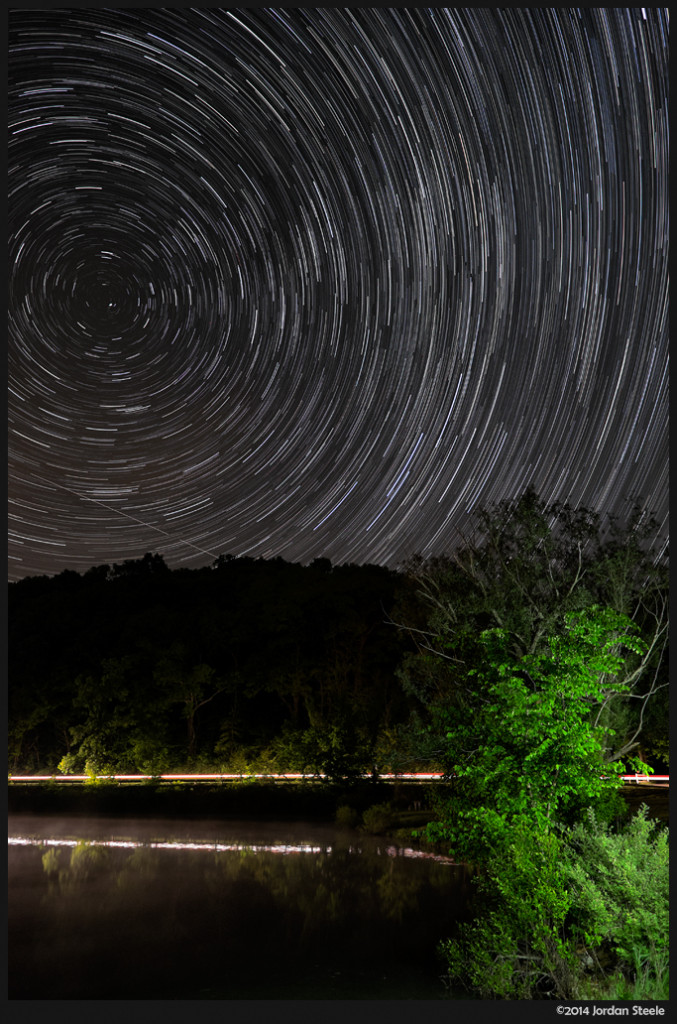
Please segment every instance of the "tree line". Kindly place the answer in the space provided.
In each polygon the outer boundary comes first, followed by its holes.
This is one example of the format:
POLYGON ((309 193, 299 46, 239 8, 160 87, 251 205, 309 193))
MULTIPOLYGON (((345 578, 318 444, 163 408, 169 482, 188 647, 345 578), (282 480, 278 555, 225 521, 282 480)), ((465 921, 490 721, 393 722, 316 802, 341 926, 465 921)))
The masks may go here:
POLYGON ((137 771, 154 773, 181 769, 244 770, 250 767, 327 767, 326 761, 341 760, 346 772, 376 755, 378 744, 393 726, 407 717, 407 699, 394 673, 409 641, 388 624, 398 575, 380 566, 333 565, 324 559, 305 566, 289 562, 222 556, 210 568, 170 570, 159 555, 146 554, 142 559, 95 567, 82 575, 69 571, 52 578, 32 577, 10 585, 10 771, 20 770, 137 771))
POLYGON ((51 577, 29 577, 9 585, 9 772, 82 772, 202 770, 318 770, 341 778, 370 770, 445 767, 445 718, 473 715, 482 704, 480 670, 486 655, 483 631, 497 629, 511 658, 539 657, 548 637, 564 634, 566 615, 598 606, 629 617, 647 649, 627 662, 627 685, 607 694, 595 712, 610 744, 605 754, 610 760, 637 753, 659 766, 667 764, 667 566, 647 544, 656 525, 637 507, 622 521, 562 504, 547 505, 529 490, 518 499, 478 511, 473 534, 449 554, 427 559, 415 557, 395 570, 375 565, 336 565, 319 558, 308 565, 225 555, 206 568, 170 570, 159 554, 51 577))

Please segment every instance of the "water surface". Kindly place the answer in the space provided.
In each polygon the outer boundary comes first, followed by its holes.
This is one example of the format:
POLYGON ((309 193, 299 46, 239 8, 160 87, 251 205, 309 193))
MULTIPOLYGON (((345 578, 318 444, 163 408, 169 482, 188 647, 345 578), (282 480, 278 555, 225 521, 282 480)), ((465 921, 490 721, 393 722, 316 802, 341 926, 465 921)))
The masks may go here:
POLYGON ((16 999, 442 999, 447 996, 434 950, 439 939, 450 934, 463 911, 469 884, 464 869, 443 858, 426 857, 402 844, 318 824, 95 819, 14 815, 9 821, 9 996, 16 999))

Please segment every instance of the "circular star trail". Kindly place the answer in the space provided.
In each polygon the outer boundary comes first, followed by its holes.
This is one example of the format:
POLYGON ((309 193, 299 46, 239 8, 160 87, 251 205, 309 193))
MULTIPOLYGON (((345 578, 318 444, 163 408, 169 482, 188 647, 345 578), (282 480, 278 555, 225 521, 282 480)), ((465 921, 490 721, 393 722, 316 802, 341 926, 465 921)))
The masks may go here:
POLYGON ((10 278, 9 282, 10 578, 89 567, 159 551, 171 567, 204 565, 219 554, 395 564, 414 552, 429 554, 452 548, 474 508, 535 488, 542 497, 611 512, 637 496, 665 523, 667 504, 668 13, 666 9, 87 8, 11 11, 9 74, 10 278))

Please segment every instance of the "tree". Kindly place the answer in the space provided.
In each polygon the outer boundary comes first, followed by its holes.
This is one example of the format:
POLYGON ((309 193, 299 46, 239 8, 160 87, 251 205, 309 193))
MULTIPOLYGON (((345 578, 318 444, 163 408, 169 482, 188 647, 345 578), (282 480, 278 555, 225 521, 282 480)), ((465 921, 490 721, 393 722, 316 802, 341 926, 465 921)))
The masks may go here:
POLYGON ((96 774, 104 774, 134 769, 131 754, 135 740, 145 731, 144 717, 149 713, 148 701, 144 706, 138 698, 135 668, 132 657, 125 657, 120 659, 109 658, 102 661, 100 672, 95 675, 82 675, 77 677, 73 705, 75 720, 70 729, 73 749, 60 763, 61 770, 72 771, 84 764, 87 771, 96 774))
MULTIPOLYGON (((649 896, 660 909, 667 902, 667 885, 647 874, 640 887, 632 864, 616 884, 604 864, 591 880, 571 841, 588 842, 579 826, 587 811, 595 831, 597 819, 609 821, 622 807, 617 798, 624 766, 619 760, 608 762, 609 730, 602 722, 602 711, 614 697, 629 691, 627 660, 647 657, 647 646, 629 617, 611 609, 596 606, 566 614, 564 631, 546 638, 538 651, 517 655, 504 630, 483 630, 479 640, 484 653, 483 663, 470 671, 465 700, 436 706, 437 726, 444 736, 443 763, 453 789, 435 793, 439 820, 427 826, 427 838, 448 842, 452 856, 478 866, 473 920, 461 926, 459 934, 439 945, 453 983, 464 982, 483 997, 521 999, 542 996, 564 999, 585 998, 591 970, 607 952, 601 944, 611 944, 612 964, 619 967, 629 982, 637 982, 636 966, 647 965, 648 996, 662 991, 665 963, 664 948, 645 944, 658 915, 649 911, 635 929, 626 927, 628 920, 639 920, 636 910, 649 896), (612 892, 619 912, 600 916, 599 910, 612 892), (623 902, 634 887, 633 903, 623 902)), ((632 829, 614 838, 616 854, 626 848, 632 829)), ((646 858, 655 855, 651 844, 645 843, 646 858)))
POLYGON ((216 678, 216 673, 212 667, 201 662, 190 667, 186 663, 186 648, 180 644, 176 644, 160 658, 154 673, 154 679, 164 692, 168 703, 183 705, 187 729, 187 753, 190 760, 195 757, 197 736, 196 717, 198 710, 210 702, 227 688, 225 682, 216 678))
POLYGON ((274 745, 278 759, 283 761, 287 769, 324 775, 334 782, 353 782, 369 771, 373 764, 373 745, 353 716, 347 713, 337 715, 331 723, 314 725, 305 730, 285 730, 277 739, 274 745))
POLYGON ((600 722, 600 711, 615 694, 626 692, 629 684, 624 679, 624 663, 630 653, 641 656, 647 649, 631 619, 610 609, 594 608, 567 615, 564 635, 549 637, 543 653, 515 656, 503 630, 486 630, 480 638, 485 652, 484 664, 470 672, 466 702, 436 708, 437 727, 444 730, 445 743, 442 755, 446 778, 454 781, 453 796, 437 797, 442 820, 428 827, 429 838, 449 840, 455 857, 481 860, 510 843, 516 823, 546 835, 558 825, 576 820, 586 807, 602 805, 606 795, 620 785, 622 762, 607 763, 608 731, 600 722))
POLYGON ((160 554, 147 552, 141 559, 127 559, 121 564, 115 563, 108 575, 109 579, 128 578, 140 578, 159 575, 166 576, 170 571, 160 554))
POLYGON ((642 655, 628 657, 624 664, 626 687, 617 687, 600 712, 610 735, 616 734, 616 748, 607 752, 609 761, 637 751, 650 704, 667 685, 668 588, 667 583, 667 551, 658 557, 652 547, 658 529, 656 521, 635 504, 625 518, 606 516, 561 502, 546 503, 530 488, 518 500, 501 502, 476 514, 476 529, 453 554, 425 560, 415 557, 405 567, 403 609, 418 597, 420 611, 412 617, 410 610, 404 625, 419 649, 405 660, 400 674, 407 690, 418 697, 424 708, 440 702, 466 702, 468 672, 483 661, 482 631, 500 629, 506 649, 517 659, 546 652, 550 637, 564 635, 566 616, 597 604, 631 617, 647 647, 642 655))

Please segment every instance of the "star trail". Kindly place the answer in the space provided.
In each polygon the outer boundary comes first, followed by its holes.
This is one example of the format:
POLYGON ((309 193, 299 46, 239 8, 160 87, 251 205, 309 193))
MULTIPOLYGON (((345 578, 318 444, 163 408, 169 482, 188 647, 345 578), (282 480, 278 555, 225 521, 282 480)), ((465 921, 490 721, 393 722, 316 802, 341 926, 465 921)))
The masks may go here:
POLYGON ((428 555, 452 548, 476 506, 518 496, 530 484, 543 498, 617 512, 629 498, 641 498, 667 533, 668 193, 668 9, 602 8, 57 8, 9 12, 9 438, 10 580, 161 553, 171 567, 204 565, 220 554, 396 564, 414 552, 428 555))

